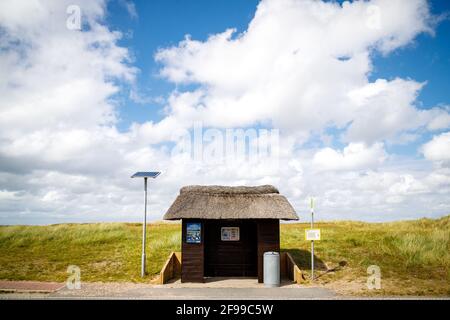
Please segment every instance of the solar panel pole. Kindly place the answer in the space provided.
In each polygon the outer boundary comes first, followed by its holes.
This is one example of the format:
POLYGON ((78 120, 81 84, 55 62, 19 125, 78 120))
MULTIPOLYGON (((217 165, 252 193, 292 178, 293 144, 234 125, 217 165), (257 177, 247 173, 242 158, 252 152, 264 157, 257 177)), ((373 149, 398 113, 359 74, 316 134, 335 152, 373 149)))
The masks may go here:
POLYGON ((145 204, 143 226, 143 231, 142 246, 142 250, 141 269, 141 277, 145 277, 146 265, 146 224, 147 204, 147 177, 144 177, 145 200, 145 204))
POLYGON ((146 226, 147 204, 147 180, 148 178, 152 178, 154 179, 159 176, 161 172, 155 172, 137 172, 130 177, 133 178, 144 178, 144 184, 145 198, 143 226, 142 245, 141 269, 141 277, 144 277, 146 272, 145 273, 146 265, 146 226))
MULTIPOLYGON (((311 240, 311 279, 313 282, 314 278, 314 240, 311 240)), ((311 229, 315 228, 314 227, 314 201, 312 197, 311 199, 311 229)))

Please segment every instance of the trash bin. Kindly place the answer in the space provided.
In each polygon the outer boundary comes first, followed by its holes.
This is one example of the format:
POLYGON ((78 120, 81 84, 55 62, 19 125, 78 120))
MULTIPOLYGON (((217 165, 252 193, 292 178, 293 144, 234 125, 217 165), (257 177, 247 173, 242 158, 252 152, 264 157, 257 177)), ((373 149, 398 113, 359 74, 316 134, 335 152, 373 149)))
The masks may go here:
POLYGON ((263 269, 264 287, 276 287, 280 286, 280 257, 278 252, 265 252, 263 258, 263 269))

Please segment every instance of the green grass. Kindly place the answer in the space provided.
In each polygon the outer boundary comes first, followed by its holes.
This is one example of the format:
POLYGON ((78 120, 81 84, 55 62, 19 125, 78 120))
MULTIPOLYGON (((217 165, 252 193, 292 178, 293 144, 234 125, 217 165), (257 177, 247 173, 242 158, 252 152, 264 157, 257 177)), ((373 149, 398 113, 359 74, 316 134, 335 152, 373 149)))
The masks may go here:
MULTIPOLYGON (((318 280, 314 284, 328 286, 344 293, 377 294, 450 295, 450 215, 439 219, 425 219, 387 223, 368 223, 347 221, 329 222, 320 222, 316 225, 322 230, 322 241, 316 242, 315 249, 318 280), (369 292, 366 288, 367 270, 368 265, 377 265, 381 268, 382 280, 382 290, 369 292), (334 272, 324 272, 328 269, 336 266, 344 261, 346 265, 334 272)), ((69 265, 76 265, 80 267, 82 281, 122 281, 145 282, 157 275, 171 251, 180 251, 180 224, 150 224, 148 231, 148 250, 147 263, 148 277, 141 279, 139 272, 141 249, 141 225, 126 223, 102 223, 100 224, 67 224, 44 226, 0 226, 0 279, 23 280, 65 281, 68 275, 66 271, 69 265)), ((304 230, 309 224, 281 224, 281 250, 290 252, 305 274, 309 276, 310 260, 310 243, 304 240, 304 230)))
MULTIPOLYGON (((389 294, 442 295, 450 295, 450 215, 439 219, 425 219, 387 223, 368 223, 345 221, 320 223, 316 225, 321 229, 323 240, 315 243, 315 253, 319 269, 324 269, 317 272, 320 276, 316 283, 333 286, 334 281, 343 286, 342 291, 346 292, 345 283, 348 282, 349 292, 359 291, 360 293, 389 294), (371 265, 377 265, 381 268, 382 290, 369 292, 366 288, 365 284, 367 280, 367 268, 371 265), (324 273, 325 268, 324 264, 331 268, 337 265, 344 260, 346 266, 335 272, 329 273, 324 273), (350 283, 360 283, 355 287, 350 283)), ((309 276, 310 262, 310 242, 303 241, 303 234, 297 230, 307 228, 307 224, 283 225, 281 235, 281 249, 290 252, 300 266, 309 276)))
MULTIPOLYGON (((75 265, 80 266, 82 281, 131 281, 135 282, 148 281, 148 279, 143 280, 140 276, 141 240, 142 225, 125 223, 103 223, 99 224, 67 224, 44 226, 0 226, 0 279, 23 280, 63 281, 69 276, 66 272, 69 265, 75 265)), ((151 224, 148 228, 147 270, 150 276, 157 274, 171 251, 180 251, 181 235, 181 229, 179 224, 151 224)))

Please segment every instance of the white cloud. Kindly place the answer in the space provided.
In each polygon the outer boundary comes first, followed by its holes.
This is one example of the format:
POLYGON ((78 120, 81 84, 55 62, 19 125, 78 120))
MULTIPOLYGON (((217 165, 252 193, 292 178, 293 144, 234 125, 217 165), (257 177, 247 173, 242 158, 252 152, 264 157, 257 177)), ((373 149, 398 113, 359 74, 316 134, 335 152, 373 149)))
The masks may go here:
POLYGON ((2 201, 13 200, 16 198, 17 193, 5 190, 0 190, 0 198, 2 201))
POLYGON ((328 147, 321 150, 316 153, 313 158, 313 165, 317 166, 317 170, 355 170, 372 168, 380 165, 386 158, 386 154, 382 143, 376 143, 369 147, 362 143, 351 143, 342 150, 344 151, 337 151, 328 147))
POLYGON ((420 127, 426 123, 422 112, 415 108, 414 102, 419 91, 423 85, 411 80, 396 79, 391 81, 387 81, 383 79, 380 79, 375 82, 349 92, 349 97, 357 107, 354 111, 353 120, 345 134, 345 139, 349 141, 365 141, 369 143, 376 141, 395 137, 397 133, 420 127))
POLYGON ((408 142, 417 138, 417 135, 409 133, 410 130, 426 127, 432 131, 447 128, 450 124, 450 115, 445 107, 440 108, 436 107, 428 110, 421 110, 416 107, 416 98, 420 90, 424 85, 411 80, 405 80, 397 78, 391 81, 387 81, 383 79, 379 79, 360 88, 349 92, 349 97, 357 107, 354 112, 353 120, 345 134, 345 139, 349 141, 365 141, 372 144, 375 141, 388 139, 392 142, 400 142, 404 141, 408 142))
MULTIPOLYGON (((177 46, 161 49, 155 56, 162 65, 161 75, 176 83, 197 83, 202 86, 192 93, 197 98, 181 109, 176 107, 178 99, 184 99, 184 93, 172 96, 170 115, 180 122, 201 118, 208 125, 225 127, 254 125, 258 123, 270 123, 276 127, 292 132, 304 140, 313 131, 320 131, 329 126, 343 128, 350 124, 345 136, 347 142, 364 142, 371 144, 380 140, 394 139, 405 130, 413 130, 428 124, 430 128, 436 128, 429 122, 437 120, 415 106, 416 97, 424 84, 404 79, 368 81, 368 75, 372 69, 370 54, 378 50, 385 54, 410 43, 419 32, 431 32, 432 19, 425 1, 399 1, 345 2, 342 7, 336 3, 324 3, 320 1, 303 1, 285 0, 281 1, 262 1, 259 5, 254 18, 245 32, 238 34, 232 29, 211 36, 204 43, 187 37, 177 46), (377 125, 372 124, 377 118, 377 125)), ((449 113, 443 110, 441 115, 449 113)))
POLYGON ((129 0, 119 0, 120 5, 122 5, 127 11, 129 15, 132 19, 137 19, 138 17, 138 15, 135 4, 133 1, 129 0))
POLYGON ((450 114, 448 111, 450 108, 450 106, 447 106, 443 108, 436 108, 432 109, 428 112, 431 119, 426 127, 430 130, 437 130, 446 129, 450 127, 450 114))
POLYGON ((433 161, 450 161, 450 132, 446 132, 436 136, 434 136, 432 140, 427 143, 422 147, 422 151, 425 157, 426 158, 433 161))

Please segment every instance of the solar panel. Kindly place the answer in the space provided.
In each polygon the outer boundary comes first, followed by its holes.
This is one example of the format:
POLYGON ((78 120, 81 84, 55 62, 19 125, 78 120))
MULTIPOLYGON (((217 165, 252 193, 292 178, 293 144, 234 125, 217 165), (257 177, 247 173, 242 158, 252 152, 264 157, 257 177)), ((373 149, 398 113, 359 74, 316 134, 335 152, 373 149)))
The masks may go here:
POLYGON ((160 175, 161 172, 137 172, 130 177, 132 178, 155 178, 160 175))

